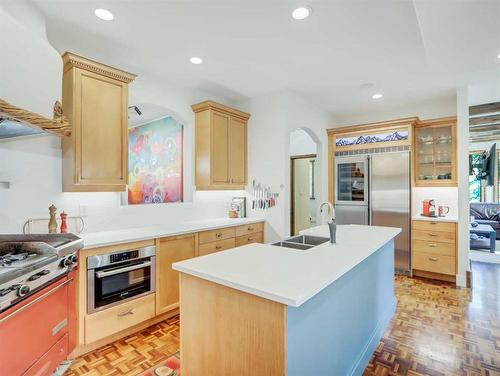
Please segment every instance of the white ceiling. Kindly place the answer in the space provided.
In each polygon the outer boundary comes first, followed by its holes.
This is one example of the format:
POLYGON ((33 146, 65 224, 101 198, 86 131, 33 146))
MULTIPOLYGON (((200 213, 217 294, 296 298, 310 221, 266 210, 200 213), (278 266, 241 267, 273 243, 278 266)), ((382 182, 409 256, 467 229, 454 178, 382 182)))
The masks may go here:
POLYGON ((46 16, 49 39, 59 51, 70 50, 138 74, 152 74, 189 88, 203 90, 234 101, 284 89, 291 90, 303 95, 334 114, 343 115, 372 110, 384 105, 397 106, 431 97, 445 97, 454 95, 455 88, 468 84, 481 85, 500 78, 500 0, 311 0, 306 2, 314 9, 312 15, 304 21, 295 21, 290 16, 292 10, 303 3, 299 0, 113 0, 32 0, 46 16), (107 8, 115 14, 115 21, 105 22, 94 17, 93 10, 98 7, 107 8), (196 66, 188 62, 191 55, 204 58, 204 65, 196 66), (378 101, 371 100, 371 94, 382 91, 384 98, 378 101), (361 89, 360 85, 368 82, 376 84, 373 88, 361 89))

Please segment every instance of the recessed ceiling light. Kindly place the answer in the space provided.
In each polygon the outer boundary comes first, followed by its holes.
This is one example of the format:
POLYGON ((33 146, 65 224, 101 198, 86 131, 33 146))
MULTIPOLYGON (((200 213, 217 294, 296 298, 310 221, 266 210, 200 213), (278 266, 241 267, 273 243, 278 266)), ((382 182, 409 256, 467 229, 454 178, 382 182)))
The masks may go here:
POLYGON ((297 20, 302 20, 308 18, 311 13, 311 8, 307 7, 301 7, 294 9, 292 13, 292 17, 297 20))
POLYGON ((377 93, 371 96, 373 97, 371 98, 375 99, 379 99, 383 97, 383 94, 379 93, 377 93))
POLYGON ((203 60, 201 58, 197 57, 191 57, 190 60, 191 63, 197 65, 199 65, 203 63, 203 60))
POLYGON ((99 9, 95 9, 94 13, 97 17, 101 19, 101 20, 110 21, 114 19, 114 15, 108 10, 107 9, 97 8, 99 9))
POLYGON ((497 58, 499 58, 500 60, 500 52, 497 56, 497 58))

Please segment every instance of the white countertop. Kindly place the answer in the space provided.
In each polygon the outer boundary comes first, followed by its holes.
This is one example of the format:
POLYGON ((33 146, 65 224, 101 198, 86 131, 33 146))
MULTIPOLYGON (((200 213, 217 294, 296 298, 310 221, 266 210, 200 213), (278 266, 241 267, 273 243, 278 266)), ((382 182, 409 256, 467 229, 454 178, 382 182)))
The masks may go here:
POLYGON ((412 220, 433 221, 431 222, 458 222, 458 217, 456 216, 448 216, 448 215, 445 217, 429 217, 421 215, 416 215, 412 217, 412 220))
MULTIPOLYGON (((172 264, 173 269, 258 296, 294 307, 298 307, 349 271, 400 233, 402 229, 386 227, 353 225, 337 226, 337 244, 333 245, 328 242, 305 251, 256 243, 172 264)), ((329 237, 328 227, 325 224, 300 233, 329 237)))
POLYGON ((247 218, 238 218, 234 219, 226 218, 215 218, 174 224, 134 228, 97 232, 83 233, 79 235, 84 241, 84 249, 94 248, 104 246, 124 243, 178 235, 220 228, 263 222, 263 219, 247 218))

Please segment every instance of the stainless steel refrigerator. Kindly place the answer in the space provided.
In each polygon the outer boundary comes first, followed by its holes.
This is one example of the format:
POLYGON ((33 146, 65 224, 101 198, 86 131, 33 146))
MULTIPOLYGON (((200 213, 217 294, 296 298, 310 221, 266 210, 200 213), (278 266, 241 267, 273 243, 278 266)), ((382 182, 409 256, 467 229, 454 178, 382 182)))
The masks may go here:
POLYGON ((395 267, 397 272, 405 274, 411 274, 410 230, 411 214, 410 156, 408 151, 403 152, 388 152, 363 155, 335 157, 335 198, 336 220, 338 224, 359 224, 398 227, 402 228, 402 233, 395 238, 395 267))

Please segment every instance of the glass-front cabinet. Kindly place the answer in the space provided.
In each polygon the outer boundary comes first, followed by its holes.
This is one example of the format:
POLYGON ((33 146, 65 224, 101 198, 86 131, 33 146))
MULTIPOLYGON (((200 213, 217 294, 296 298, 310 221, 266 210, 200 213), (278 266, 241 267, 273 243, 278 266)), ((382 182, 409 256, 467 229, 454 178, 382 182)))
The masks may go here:
POLYGON ((416 186, 456 186, 456 121, 453 117, 449 119, 440 119, 428 121, 421 121, 415 126, 414 141, 414 177, 416 186))

